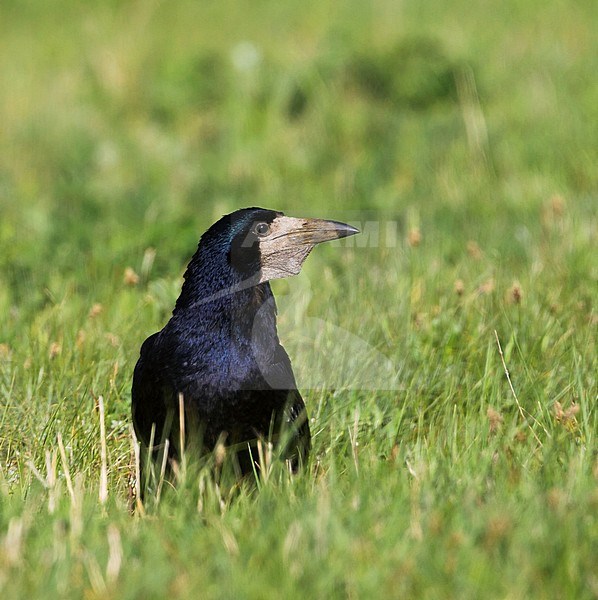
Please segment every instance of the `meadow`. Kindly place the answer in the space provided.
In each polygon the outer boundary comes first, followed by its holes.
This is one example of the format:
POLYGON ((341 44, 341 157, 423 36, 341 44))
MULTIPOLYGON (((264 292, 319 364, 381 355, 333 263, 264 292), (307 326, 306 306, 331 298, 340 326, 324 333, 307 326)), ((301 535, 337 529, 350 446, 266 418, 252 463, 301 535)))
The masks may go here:
POLYGON ((0 9, 0 595, 4 598, 598 598, 597 219, 598 192, 598 4, 588 0, 451 2, 407 1, 285 2, 48 2, 4 0, 0 9), (315 248, 299 276, 272 284, 279 306, 279 335, 292 360, 311 421, 314 448, 308 466, 294 477, 265 449, 267 467, 261 480, 238 485, 206 466, 181 472, 180 483, 134 509, 135 447, 130 428, 130 385, 140 343, 165 324, 180 288, 184 268, 204 230, 221 215, 246 206, 264 206, 295 216, 328 218, 357 224, 363 235, 315 248))

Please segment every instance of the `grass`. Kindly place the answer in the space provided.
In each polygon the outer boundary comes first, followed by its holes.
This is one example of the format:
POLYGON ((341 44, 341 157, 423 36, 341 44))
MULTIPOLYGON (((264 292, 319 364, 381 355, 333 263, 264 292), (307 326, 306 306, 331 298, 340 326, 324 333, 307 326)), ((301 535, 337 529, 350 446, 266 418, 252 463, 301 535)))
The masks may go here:
POLYGON ((94 7, 62 2, 4 2, 0 12, 0 588, 1 597, 237 597, 598 598, 598 503, 596 309, 596 203, 598 151, 598 49, 595 2, 487 2, 482 4, 417 2, 199 3, 106 3, 94 7), (292 360, 312 421, 314 452, 306 471, 292 478, 276 460, 256 487, 216 481, 212 469, 193 470, 134 515, 130 513, 130 478, 135 472, 128 414, 132 371, 142 339, 164 325, 179 290, 182 272, 201 232, 222 213, 253 204, 294 214, 358 222, 364 234, 314 251, 298 278, 276 282, 281 338, 292 360), (102 459, 102 424, 105 428, 106 460, 102 459))

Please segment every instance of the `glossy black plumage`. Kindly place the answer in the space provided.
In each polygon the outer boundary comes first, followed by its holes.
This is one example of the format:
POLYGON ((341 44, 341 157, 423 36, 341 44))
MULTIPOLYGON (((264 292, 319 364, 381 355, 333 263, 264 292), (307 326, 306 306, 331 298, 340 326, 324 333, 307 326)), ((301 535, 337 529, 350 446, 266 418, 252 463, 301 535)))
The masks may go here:
MULTIPOLYGON (((153 447, 157 447, 169 438, 169 458, 178 458, 179 397, 183 400, 187 443, 201 442, 204 451, 213 449, 220 438, 228 445, 236 445, 240 473, 252 472, 257 451, 250 452, 252 441, 277 435, 282 428, 291 430, 286 454, 295 466, 306 459, 310 448, 310 431, 303 400, 298 391, 288 355, 280 343, 276 328, 276 307, 270 286, 263 273, 273 273, 270 278, 286 276, 286 256, 300 264, 316 242, 356 233, 353 228, 335 222, 302 220, 298 228, 294 221, 275 211, 254 208, 240 210, 222 218, 203 235, 186 271, 184 284, 171 318, 163 329, 149 337, 143 344, 133 377, 132 398, 133 421, 138 440, 147 448, 153 438, 153 447), (280 235, 271 235, 267 245, 261 243, 259 232, 269 230, 274 223, 284 225, 280 235), (312 223, 325 224, 328 229, 327 238, 312 223)), ((298 272, 296 264, 291 271, 298 272)))

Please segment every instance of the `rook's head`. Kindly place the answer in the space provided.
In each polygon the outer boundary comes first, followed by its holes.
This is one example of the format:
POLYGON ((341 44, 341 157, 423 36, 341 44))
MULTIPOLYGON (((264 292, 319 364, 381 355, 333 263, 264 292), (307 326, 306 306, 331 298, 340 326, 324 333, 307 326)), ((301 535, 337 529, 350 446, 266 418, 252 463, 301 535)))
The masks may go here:
POLYGON ((256 277, 259 282, 291 276, 299 273, 303 262, 316 244, 353 235, 359 232, 355 227, 335 221, 287 217, 280 212, 259 208, 245 208, 225 216, 210 228, 202 238, 202 245, 228 247, 227 259, 231 268, 245 278, 256 277))

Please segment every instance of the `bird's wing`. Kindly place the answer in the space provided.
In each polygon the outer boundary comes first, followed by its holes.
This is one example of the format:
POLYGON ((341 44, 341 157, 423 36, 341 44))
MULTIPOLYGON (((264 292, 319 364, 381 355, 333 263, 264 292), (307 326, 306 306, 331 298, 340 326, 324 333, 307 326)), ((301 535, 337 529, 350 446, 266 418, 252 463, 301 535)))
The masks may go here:
POLYGON ((269 385, 274 389, 292 390, 297 388, 295 377, 292 368, 289 356, 283 346, 278 344, 274 351, 273 355, 268 357, 265 365, 262 366, 263 371, 263 375, 269 385))
POLYGON ((300 462, 305 462, 311 446, 311 436, 305 403, 300 393, 297 389, 296 382, 289 357, 282 345, 278 345, 274 359, 270 366, 268 374, 272 380, 268 382, 275 387, 288 390, 283 419, 283 427, 289 427, 292 431, 291 439, 287 447, 287 454, 296 469, 300 462))
POLYGON ((141 346, 140 355, 134 370, 132 389, 132 409, 133 423, 137 437, 145 444, 149 445, 153 424, 156 428, 155 439, 159 439, 166 415, 164 398, 162 396, 164 389, 161 379, 161 370, 159 366, 159 332, 148 337, 141 346))
POLYGON ((289 390, 284 416, 285 423, 283 423, 283 440, 284 438, 284 429, 288 429, 288 437, 285 445, 284 454, 291 464, 295 472, 300 465, 306 463, 311 447, 311 435, 308 418, 304 401, 297 389, 289 390))

